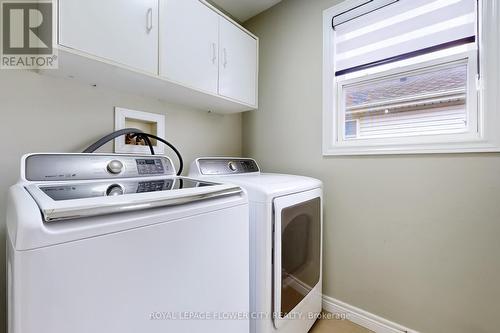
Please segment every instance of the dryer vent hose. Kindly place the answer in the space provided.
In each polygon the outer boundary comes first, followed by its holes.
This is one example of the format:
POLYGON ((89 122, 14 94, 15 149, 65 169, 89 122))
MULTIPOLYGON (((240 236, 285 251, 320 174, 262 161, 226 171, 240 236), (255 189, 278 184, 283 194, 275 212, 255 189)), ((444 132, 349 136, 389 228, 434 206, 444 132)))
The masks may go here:
POLYGON ((177 148, 169 142, 157 136, 147 133, 146 133, 139 129, 133 128, 128 128, 119 130, 109 134, 103 137, 91 145, 82 152, 85 153, 94 153, 98 149, 108 142, 113 140, 118 137, 125 135, 130 135, 144 140, 150 149, 151 155, 155 155, 154 149, 150 139, 153 139, 163 143, 173 150, 177 156, 179 161, 179 167, 177 175, 181 175, 183 170, 184 164, 182 156, 177 148))

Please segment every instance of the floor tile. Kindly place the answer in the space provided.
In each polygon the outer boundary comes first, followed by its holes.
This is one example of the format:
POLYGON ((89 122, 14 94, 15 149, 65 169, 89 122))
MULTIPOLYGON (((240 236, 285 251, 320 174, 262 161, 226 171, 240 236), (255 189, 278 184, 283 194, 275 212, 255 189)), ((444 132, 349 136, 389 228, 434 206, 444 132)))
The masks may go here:
POLYGON ((333 318, 332 314, 325 313, 325 316, 317 322, 310 331, 310 333, 374 333, 369 330, 351 322, 347 320, 337 319, 333 318))

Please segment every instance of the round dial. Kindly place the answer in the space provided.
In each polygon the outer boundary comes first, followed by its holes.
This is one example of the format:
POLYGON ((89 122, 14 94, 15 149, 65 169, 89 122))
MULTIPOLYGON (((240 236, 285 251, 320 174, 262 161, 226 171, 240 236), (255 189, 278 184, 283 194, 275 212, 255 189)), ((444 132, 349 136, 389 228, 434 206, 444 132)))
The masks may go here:
POLYGON ((237 166, 235 162, 230 162, 229 161, 228 166, 231 171, 237 171, 237 166))
POLYGON ((107 196, 117 196, 125 194, 123 189, 120 185, 116 184, 112 184, 114 185, 110 185, 107 190, 106 193, 107 196))
POLYGON ((108 172, 109 172, 112 174, 120 174, 123 168, 123 163, 118 160, 113 160, 108 163, 107 168, 108 172))

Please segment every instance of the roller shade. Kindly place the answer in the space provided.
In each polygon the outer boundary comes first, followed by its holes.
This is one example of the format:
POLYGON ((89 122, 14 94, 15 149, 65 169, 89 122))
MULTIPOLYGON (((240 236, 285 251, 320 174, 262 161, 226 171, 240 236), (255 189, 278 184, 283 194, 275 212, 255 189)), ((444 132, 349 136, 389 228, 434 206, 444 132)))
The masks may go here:
POLYGON ((334 41, 335 45, 335 71, 337 76, 375 66, 445 49, 464 44, 476 42, 477 10, 477 0, 400 0, 395 2, 387 0, 373 0, 365 2, 366 6, 361 5, 334 17, 332 23, 335 33, 334 41))
POLYGON ((345 23, 349 21, 367 14, 381 8, 399 1, 400 0, 370 0, 360 4, 349 10, 338 14, 333 17, 332 21, 332 25, 334 28, 339 25, 345 23))

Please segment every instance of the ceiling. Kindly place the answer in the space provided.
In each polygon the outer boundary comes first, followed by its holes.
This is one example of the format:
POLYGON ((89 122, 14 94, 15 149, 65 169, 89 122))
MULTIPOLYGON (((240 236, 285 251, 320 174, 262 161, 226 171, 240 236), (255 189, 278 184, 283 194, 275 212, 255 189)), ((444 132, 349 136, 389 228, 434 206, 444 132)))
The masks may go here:
POLYGON ((218 7, 225 12, 239 21, 244 22, 250 18, 262 12, 280 2, 282 0, 211 0, 210 2, 214 3, 218 7))

